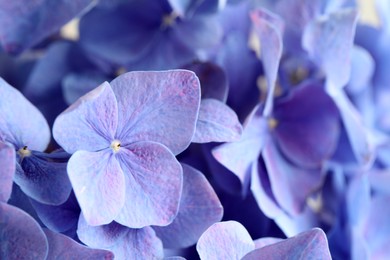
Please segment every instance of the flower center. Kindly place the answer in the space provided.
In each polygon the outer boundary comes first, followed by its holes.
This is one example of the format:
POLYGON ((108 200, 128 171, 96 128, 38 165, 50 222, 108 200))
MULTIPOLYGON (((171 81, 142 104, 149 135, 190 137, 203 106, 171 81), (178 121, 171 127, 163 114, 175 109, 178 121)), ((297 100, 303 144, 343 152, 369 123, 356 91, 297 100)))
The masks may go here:
POLYGON ((110 146, 111 148, 114 152, 115 153, 116 153, 120 150, 121 146, 121 144, 119 140, 116 140, 112 141, 112 142, 110 146))
POLYGON ((177 19, 180 16, 175 12, 174 11, 169 14, 163 16, 162 19, 161 24, 161 28, 164 29, 172 26, 176 23, 177 19))
POLYGON ((269 118, 268 121, 268 125, 269 129, 275 129, 277 127, 278 123, 278 121, 274 118, 269 118))
POLYGON ((31 151, 29 150, 27 146, 25 146, 23 147, 18 150, 18 154, 20 155, 21 159, 26 158, 24 157, 29 157, 31 155, 31 151))

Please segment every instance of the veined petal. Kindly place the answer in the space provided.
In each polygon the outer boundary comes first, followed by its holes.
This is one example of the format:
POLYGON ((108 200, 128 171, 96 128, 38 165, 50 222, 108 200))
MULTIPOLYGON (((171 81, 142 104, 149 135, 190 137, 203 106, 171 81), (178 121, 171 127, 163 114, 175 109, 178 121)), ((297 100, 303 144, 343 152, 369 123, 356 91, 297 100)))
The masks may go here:
POLYGON ((196 243, 203 232, 212 224, 221 220, 223 213, 223 207, 212 187, 202 173, 188 165, 182 163, 183 171, 183 190, 178 213, 173 222, 167 226, 163 227, 153 227, 157 235, 162 241, 165 248, 183 248, 188 247, 196 243))
POLYGON ((202 99, 200 107, 199 114, 196 126, 196 130, 192 142, 198 143, 215 142, 229 142, 238 141, 241 136, 242 131, 242 127, 235 112, 225 104, 218 100, 209 98, 211 99, 202 99))
POLYGON ((15 171, 15 150, 13 146, 7 143, 4 143, 0 141, 0 166, 1 164, 0 173, 0 202, 7 202, 11 195, 14 175, 15 171))
POLYGON ((80 244, 76 242, 70 238, 62 234, 54 232, 48 229, 43 229, 48 241, 49 249, 47 259, 100 259, 105 260, 114 259, 114 254, 109 251, 97 249, 93 249, 80 244))
POLYGON ((196 247, 199 255, 202 260, 223 259, 230 260, 240 259, 249 252, 255 249, 255 245, 251 237, 245 228, 239 222, 233 221, 222 222, 216 223, 206 230, 199 239, 196 247))
POLYGON ((80 205, 83 214, 85 218, 90 225, 101 225, 111 223, 121 210, 125 202, 125 178, 116 157, 109 149, 98 152, 79 151, 73 154, 68 163, 67 171, 77 199, 80 205))
POLYGON ((257 249, 251 252, 242 258, 244 260, 268 259, 272 260, 281 259, 319 259, 330 260, 332 259, 330 253, 326 236, 324 232, 320 228, 316 228, 311 230, 301 233, 294 237, 286 239, 286 240, 257 249))
POLYGON ((133 228, 140 228, 146 226, 153 225, 164 226, 170 224, 177 215, 182 189, 182 180, 183 178, 182 169, 175 157, 166 147, 158 143, 150 142, 137 142, 124 147, 118 152, 117 157, 119 161, 125 177, 126 193, 125 204, 117 217, 115 217, 115 221, 123 225, 133 228))
POLYGON ((14 145, 16 149, 26 146, 32 150, 41 151, 45 150, 50 140, 50 129, 45 119, 39 110, 31 103, 16 89, 11 86, 0 77, 0 140, 9 142, 14 145))
POLYGON ((64 150, 71 154, 79 150, 92 151, 96 151, 108 148, 113 140, 118 123, 118 109, 115 96, 109 84, 105 82, 100 86, 84 95, 66 110, 57 117, 53 126, 53 135, 55 139, 61 146, 64 150))
POLYGON ((273 107, 274 91, 281 57, 283 48, 282 36, 284 24, 280 17, 264 9, 257 9, 259 10, 252 11, 250 15, 254 26, 254 29, 261 42, 261 48, 260 52, 267 81, 267 96, 264 110, 263 112, 264 116, 269 116, 273 107))
POLYGON ((33 218, 23 211, 13 206, 0 202, 0 240, 1 244, 0 257, 2 259, 32 259, 30 260, 39 259, 46 259, 48 248, 48 243, 44 233, 37 222, 33 218))
POLYGON ((182 70, 173 70, 171 71, 149 72, 131 72, 123 74, 115 79, 110 83, 118 101, 119 121, 117 132, 118 138, 123 141, 123 145, 138 141, 149 141, 158 142, 165 145, 175 154, 182 152, 189 144, 194 133, 200 102, 200 91, 199 80, 193 72, 182 70))
POLYGON ((302 41, 303 46, 306 49, 313 60, 324 72, 328 81, 337 88, 341 88, 345 86, 349 80, 351 68, 351 55, 357 20, 357 11, 353 9, 343 9, 328 14, 327 16, 321 16, 309 23, 305 29, 302 41))
POLYGON ((94 248, 100 248, 109 250, 113 252, 116 259, 163 259, 163 249, 162 244, 151 227, 146 227, 139 229, 132 229, 121 225, 115 222, 102 226, 89 226, 81 214, 79 221, 77 233, 81 241, 87 245, 94 248))

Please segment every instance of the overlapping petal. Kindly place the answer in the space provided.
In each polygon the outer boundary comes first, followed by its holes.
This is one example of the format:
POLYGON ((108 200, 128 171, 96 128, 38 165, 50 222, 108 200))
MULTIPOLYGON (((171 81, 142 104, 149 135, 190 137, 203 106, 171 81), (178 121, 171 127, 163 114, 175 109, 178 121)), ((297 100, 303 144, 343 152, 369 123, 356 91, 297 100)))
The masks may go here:
POLYGON ((7 202, 11 195, 14 175, 15 171, 15 150, 13 146, 7 143, 4 143, 0 141, 0 166, 1 164, 0 173, 0 202, 7 202))
POLYGON ((220 101, 215 99, 202 99, 200 107, 199 112, 196 128, 192 142, 198 143, 215 142, 230 142, 237 141, 240 139, 242 131, 242 127, 239 121, 235 112, 226 105, 220 101))
POLYGON ((90 225, 100 225, 107 224, 114 220, 121 210, 125 202, 125 177, 119 163, 111 150, 108 149, 98 152, 77 151, 69 160, 67 169, 70 180, 84 216, 87 221, 90 225))
POLYGON ((11 86, 1 78, 0 81, 0 111, 2 111, 0 115, 0 140, 9 142, 14 145, 16 149, 26 146, 32 150, 42 151, 45 150, 50 140, 50 129, 45 119, 38 109, 33 106, 19 91, 11 86))
POLYGON ((78 236, 82 242, 91 247, 106 249, 112 251, 117 259, 163 259, 163 249, 162 244, 151 227, 146 227, 139 229, 133 229, 126 227, 114 222, 108 225, 100 226, 89 226, 83 217, 81 215, 80 218, 78 228, 78 236))
POLYGON ((29 259, 33 260, 38 259, 46 259, 48 251, 48 243, 44 233, 37 222, 33 218, 23 211, 13 206, 0 202, 0 240, 1 244, 0 257, 2 259, 29 259))
POLYGON ((151 141, 158 142, 166 146, 175 154, 182 152, 189 144, 193 135, 197 118, 200 101, 200 90, 199 81, 194 73, 186 70, 176 70, 174 71, 150 72, 129 72, 118 77, 110 83, 118 101, 118 119, 121 124, 119 124, 116 132, 117 137, 123 142, 123 145, 138 141, 151 141))
POLYGON ((79 244, 68 237, 59 233, 56 233, 47 229, 43 229, 44 232, 47 238, 48 242, 49 249, 47 259, 100 259, 105 260, 114 259, 114 254, 109 251, 105 250, 95 249, 89 248, 83 245, 79 244))
POLYGON ((109 84, 105 82, 95 89, 83 96, 66 110, 58 116, 54 123, 53 130, 53 135, 55 139, 62 147, 66 151, 71 154, 79 150, 92 151, 96 151, 108 148, 113 140, 118 123, 118 108, 115 96, 109 84))
POLYGON ((203 232, 211 225, 221 220, 223 212, 223 208, 217 196, 212 187, 202 173, 188 165, 182 163, 183 171, 183 190, 178 213, 173 222, 167 226, 163 227, 153 227, 157 235, 162 241, 165 248, 184 248, 195 244, 203 232))
POLYGON ((164 146, 158 143, 150 142, 136 142, 122 148, 117 155, 118 160, 125 176, 123 182, 126 188, 125 204, 121 210, 119 215, 115 217, 115 221, 123 225, 133 228, 139 228, 151 225, 165 226, 172 222, 176 216, 178 211, 182 189, 182 182, 183 178, 182 169, 180 165, 172 153, 164 146))
POLYGON ((226 221, 217 223, 208 228, 199 239, 197 246, 197 250, 199 255, 202 260, 215 259, 227 259, 225 260, 234 259, 240 259, 244 256, 251 251, 255 249, 255 245, 251 237, 245 228, 239 223, 235 221, 226 221))

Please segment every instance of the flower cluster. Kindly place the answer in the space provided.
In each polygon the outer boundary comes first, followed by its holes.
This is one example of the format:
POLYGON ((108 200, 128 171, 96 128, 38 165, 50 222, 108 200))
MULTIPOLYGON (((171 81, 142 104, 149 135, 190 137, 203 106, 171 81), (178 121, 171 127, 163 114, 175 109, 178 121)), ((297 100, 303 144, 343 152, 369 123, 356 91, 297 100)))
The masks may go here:
POLYGON ((31 1, 13 0, 0 3, 0 259, 329 259, 390 259, 390 156, 390 73, 390 2, 383 0, 369 0, 376 24, 363 21, 368 3, 355 0, 142 0, 43 0, 31 1))

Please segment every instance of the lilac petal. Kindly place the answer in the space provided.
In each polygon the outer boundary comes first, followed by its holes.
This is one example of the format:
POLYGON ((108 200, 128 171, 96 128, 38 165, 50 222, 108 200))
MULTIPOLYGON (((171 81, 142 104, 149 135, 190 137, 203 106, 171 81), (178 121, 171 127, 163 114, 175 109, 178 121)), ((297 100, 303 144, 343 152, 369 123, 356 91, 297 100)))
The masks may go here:
POLYGON ((329 251, 327 239, 325 234, 320 228, 316 228, 302 233, 296 236, 274 244, 261 248, 255 250, 251 252, 242 258, 243 260, 268 259, 313 259, 332 259, 329 251))
POLYGON ((59 233, 56 233, 47 229, 43 230, 46 235, 48 242, 49 246, 48 259, 92 259, 102 259, 106 260, 110 259, 114 259, 114 254, 109 251, 89 248, 78 243, 66 236, 59 233))
POLYGON ((45 150, 50 140, 50 129, 45 119, 38 109, 33 106, 20 92, 11 86, 0 77, 0 111, 2 111, 0 115, 0 140, 9 142, 14 145, 16 149, 22 148, 24 146, 28 146, 28 149, 32 150, 41 151, 45 150))
POLYGON ((368 214, 370 209, 371 195, 370 182, 369 184, 368 176, 364 175, 360 176, 357 176, 350 181, 348 189, 346 196, 347 203, 348 221, 349 225, 353 226, 359 226, 362 221, 366 218, 368 214))
POLYGON ((240 140, 236 142, 224 144, 217 147, 212 150, 212 153, 216 160, 236 175, 240 179, 244 191, 249 183, 249 175, 252 163, 257 160, 263 147, 265 141, 269 138, 268 133, 268 125, 265 119, 260 115, 261 111, 261 107, 256 107, 248 118, 246 123, 240 140))
POLYGON ((200 101, 200 88, 198 79, 193 72, 182 70, 173 70, 171 71, 149 72, 131 72, 123 74, 115 79, 110 83, 118 101, 119 121, 123 124, 118 124, 117 135, 124 145, 138 141, 151 141, 158 142, 167 146, 174 154, 178 154, 188 147, 194 132, 200 101))
POLYGON ((48 248, 48 244, 45 235, 37 222, 33 218, 23 211, 13 206, 0 202, 0 240, 1 244, 0 257, 2 259, 46 259, 48 248))
POLYGON ((226 1, 222 0, 211 0, 207 1, 189 0, 168 0, 168 1, 172 8, 174 12, 175 12, 181 16, 187 16, 185 15, 191 16, 194 12, 203 14, 208 13, 212 13, 217 11, 223 9, 226 4, 226 1))
POLYGON ((308 25, 305 29, 302 41, 305 49, 306 49, 313 60, 325 73, 328 81, 337 88, 345 87, 349 79, 351 67, 351 53, 357 20, 357 11, 353 9, 345 9, 331 13, 327 16, 318 18, 308 25))
POLYGON ((306 200, 311 193, 321 185, 322 179, 322 175, 319 169, 317 170, 307 170, 299 168, 291 164, 285 159, 277 148, 272 142, 268 142, 264 148, 263 155, 264 160, 274 196, 283 209, 287 211, 290 214, 295 215, 303 211, 306 200))
POLYGON ((177 215, 182 189, 182 169, 175 157, 166 147, 158 143, 148 142, 138 142, 129 145, 120 150, 117 155, 125 177, 126 193, 124 206, 117 217, 115 217, 115 221, 123 225, 134 228, 139 228, 151 225, 165 226, 172 222, 177 215))
POLYGON ((20 187, 26 195, 41 203, 52 205, 58 205, 64 203, 68 198, 72 188, 67 173, 67 161, 65 160, 61 161, 56 158, 56 153, 48 154, 33 151, 31 155, 23 158, 19 164, 15 176, 14 182, 20 186, 20 187))
POLYGON ((4 143, 0 141, 0 166, 1 164, 0 173, 0 202, 7 202, 9 199, 11 195, 14 175, 15 171, 15 151, 14 147, 10 144, 6 143, 4 143))
POLYGON ((54 4, 49 0, 41 0, 27 3, 23 1, 11 1, 13 2, 3 1, 0 4, 0 26, 2 29, 0 33, 1 42, 5 50, 10 53, 18 53, 36 44, 48 36, 56 32, 63 25, 69 21, 78 14, 92 2, 92 0, 84 0, 68 1, 64 0, 58 1, 54 4))
POLYGON ((388 185, 390 182, 390 171, 386 170, 382 171, 371 171, 368 176, 371 188, 375 191, 381 193, 388 195, 390 195, 390 186, 388 185))
POLYGON ((261 160, 257 160, 252 164, 251 181, 250 188, 257 203, 259 207, 265 215, 269 218, 273 219, 282 214, 283 212, 273 193, 271 186, 270 179, 267 172, 265 168, 264 162, 261 160))
POLYGON ((216 223, 206 230, 199 239, 196 247, 199 255, 202 260, 215 259, 240 259, 249 252, 255 249, 255 245, 251 237, 245 228, 239 222, 233 221, 222 222, 216 223))
POLYGON ((68 163, 68 174, 81 209, 84 216, 90 225, 101 225, 109 223, 116 217, 121 210, 125 202, 125 178, 115 155, 109 150, 104 150, 99 152, 95 152, 79 151, 73 154, 68 163))
POLYGON ((372 78, 374 71, 374 65, 375 67, 374 61, 369 52, 363 48, 358 46, 353 46, 352 52, 351 67, 351 72, 350 79, 346 88, 349 93, 357 94, 362 93, 362 91, 366 89, 371 83, 372 78))
POLYGON ((202 99, 200 107, 199 112, 198 120, 196 126, 196 130, 192 142, 198 143, 217 142, 230 142, 237 141, 240 139, 242 131, 242 127, 239 121, 235 112, 230 108, 226 105, 220 101, 215 99, 202 99))
POLYGON ((121 225, 115 222, 102 226, 89 226, 83 217, 80 216, 77 233, 81 241, 92 248, 99 248, 109 250, 113 252, 116 259, 163 259, 163 249, 162 244, 151 227, 145 227, 141 229, 132 229, 121 225))
POLYGON ((274 130, 275 139, 279 147, 288 159, 299 166, 307 168, 319 168, 325 160, 331 157, 337 146, 339 136, 340 124, 339 114, 333 101, 323 89, 322 87, 312 83, 309 83, 296 89, 288 99, 275 105, 273 116, 278 122, 274 130))
POLYGON ((202 173, 195 169, 185 164, 182 164, 183 170, 183 189, 178 214, 172 223, 164 227, 153 227, 157 235, 162 241, 164 245, 164 248, 183 248, 188 247, 196 243, 203 232, 212 224, 221 220, 223 213, 223 207, 212 187, 202 173))
POLYGON ((53 135, 55 139, 61 146, 64 150, 71 154, 78 150, 97 151, 109 147, 114 138, 115 131, 118 124, 118 110, 116 100, 113 92, 109 84, 105 82, 95 89, 83 96, 66 110, 58 116, 53 125, 53 135))
POLYGON ((211 98, 219 100, 225 103, 227 99, 229 88, 228 80, 227 76, 225 72, 222 68, 215 64, 210 62, 195 62, 183 66, 183 69, 187 69, 192 71, 196 73, 196 74, 199 79, 201 87, 201 99, 211 98))
POLYGON ((256 249, 257 249, 270 245, 274 244, 278 242, 282 241, 284 240, 280 238, 268 237, 264 237, 262 238, 261 238, 254 240, 255 245, 256 249))
POLYGON ((284 24, 281 18, 270 12, 265 9, 259 9, 254 11, 250 13, 254 27, 255 31, 261 42, 261 52, 263 64, 264 69, 267 80, 267 86, 268 88, 267 97, 263 113, 265 116, 269 116, 271 112, 273 104, 274 92, 277 76, 277 74, 282 53, 283 45, 282 38, 283 28, 284 24))
POLYGON ((358 163, 362 165, 370 165, 374 158, 373 154, 374 147, 370 140, 369 133, 364 124, 360 115, 347 96, 342 90, 338 89, 334 89, 332 90, 328 89, 328 92, 331 96, 338 107, 340 112, 342 121, 346 132, 350 147, 352 148, 352 151, 358 163))

